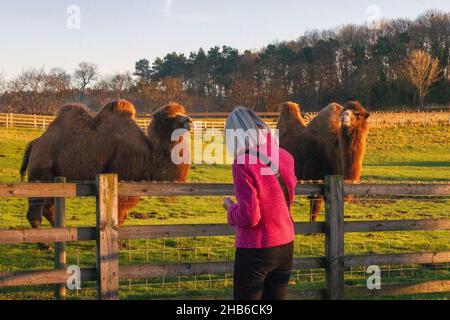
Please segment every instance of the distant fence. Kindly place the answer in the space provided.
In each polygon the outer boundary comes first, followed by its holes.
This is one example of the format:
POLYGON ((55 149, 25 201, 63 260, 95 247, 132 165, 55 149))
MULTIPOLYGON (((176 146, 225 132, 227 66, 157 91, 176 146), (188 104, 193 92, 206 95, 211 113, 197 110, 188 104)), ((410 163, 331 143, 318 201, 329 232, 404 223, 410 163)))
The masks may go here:
MULTIPOLYGON (((370 123, 373 128, 378 128, 402 126, 426 126, 436 124, 450 124, 450 111, 433 111, 431 112, 373 112, 369 120, 370 123)), ((0 113, 0 126, 11 128, 27 128, 45 131, 50 123, 54 120, 54 116, 29 115, 8 113, 0 113)), ((197 129, 216 129, 223 130, 228 113, 191 113, 197 129)), ((265 119, 269 126, 275 128, 279 113, 260 113, 259 115, 265 119)), ((146 130, 151 120, 151 115, 147 114, 138 115, 138 117, 136 121, 140 127, 146 130)), ((306 120, 311 120, 318 114, 314 113, 306 113, 304 116, 306 120)))
MULTIPOLYGON (((0 198, 56 197, 56 229, 43 229, 0 230, 0 244, 16 244, 25 243, 56 242, 55 270, 8 272, 0 273, 0 287, 56 284, 56 297, 65 298, 64 286, 69 276, 66 271, 65 242, 97 240, 97 267, 81 269, 81 281, 97 281, 98 299, 119 299, 119 279, 138 279, 171 276, 190 276, 233 273, 233 261, 184 264, 148 264, 119 266, 119 239, 145 239, 230 236, 234 235, 234 229, 224 224, 174 225, 159 225, 118 227, 118 196, 159 197, 190 196, 196 197, 233 195, 233 186, 228 184, 123 183, 119 183, 116 175, 99 175, 94 183, 63 183, 63 178, 58 179, 59 183, 0 184, 0 198), (65 228, 65 197, 96 197, 97 227, 65 228)), ((339 299, 360 297, 405 295, 421 293, 450 292, 450 280, 410 284, 383 285, 381 290, 370 291, 367 287, 359 286, 345 287, 344 274, 346 268, 358 266, 445 263, 450 262, 450 252, 424 252, 393 254, 344 255, 344 234, 350 233, 387 232, 427 230, 450 230, 450 219, 434 220, 344 221, 344 199, 348 194, 357 197, 372 197, 395 196, 404 197, 427 196, 450 196, 450 184, 407 184, 385 185, 376 184, 358 185, 345 185, 341 176, 330 176, 321 184, 299 184, 295 193, 300 196, 324 195, 326 207, 325 222, 313 223, 295 223, 295 234, 325 234, 325 256, 295 259, 294 270, 315 269, 325 269, 326 285, 324 289, 296 291, 294 296, 299 299, 339 299)))

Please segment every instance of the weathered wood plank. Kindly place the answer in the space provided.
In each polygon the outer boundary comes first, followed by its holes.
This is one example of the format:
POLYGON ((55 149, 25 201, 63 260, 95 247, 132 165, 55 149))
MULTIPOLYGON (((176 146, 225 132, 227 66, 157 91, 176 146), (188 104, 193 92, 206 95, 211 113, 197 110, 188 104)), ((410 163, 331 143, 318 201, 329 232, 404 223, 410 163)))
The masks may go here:
POLYGON ((345 187, 345 195, 350 195, 364 197, 368 197, 385 196, 389 197, 400 196, 450 196, 450 183, 444 183, 440 184, 347 184, 345 187))
POLYGON ((325 233, 325 223, 323 222, 298 222, 294 224, 295 232, 295 234, 300 235, 323 234, 325 233))
POLYGON ((97 262, 98 284, 98 298, 101 300, 117 300, 119 297, 119 247, 118 224, 118 176, 114 174, 108 175, 100 175, 96 177, 97 191, 96 204, 97 212, 96 216, 97 224, 97 262))
POLYGON ((72 242, 83 241, 96 240, 96 228, 90 227, 81 227, 77 228, 64 228, 42 229, 32 229, 10 230, 0 230, 0 244, 12 244, 48 242, 72 242))
POLYGON ((234 264, 231 260, 230 262, 197 263, 189 264, 181 264, 137 265, 121 266, 120 273, 120 279, 132 279, 153 278, 175 276, 188 276, 208 274, 219 274, 232 273, 234 264))
POLYGON ((185 196, 232 196, 234 193, 232 184, 191 184, 151 182, 145 182, 141 183, 119 183, 119 192, 121 196, 153 196, 162 197, 185 196))
POLYGON ((345 257, 344 260, 345 267, 365 266, 376 265, 391 265, 414 264, 422 264, 445 263, 450 262, 450 251, 448 252, 415 253, 395 254, 386 254, 356 255, 350 255, 345 257))
MULTIPOLYGON (((168 196, 233 196, 233 186, 230 184, 181 184, 154 182, 130 183, 120 183, 119 190, 121 196, 157 196, 161 197, 168 196)), ((69 183, 58 185, 50 183, 0 184, 0 198, 4 197, 15 198, 24 198, 33 197, 37 198, 54 197, 86 197, 95 196, 95 185, 91 182, 81 182, 77 183, 69 183)), ((450 183, 443 183, 441 184, 413 184, 399 185, 363 184, 359 185, 349 184, 345 186, 345 195, 352 195, 356 197, 403 196, 450 196, 450 183)), ((323 193, 323 184, 299 184, 296 189, 296 195, 301 196, 319 195, 323 193)))
MULTIPOLYGON (((119 183, 119 192, 121 196, 153 196, 162 197, 167 196, 171 197, 176 196, 234 196, 234 188, 232 184, 192 184, 170 183, 161 183, 143 182, 141 183, 119 183)), ((322 194, 322 185, 316 184, 299 184, 296 189, 296 195, 309 195, 322 194)))
POLYGON ((301 270, 320 269, 325 269, 327 264, 327 261, 325 257, 304 257, 306 258, 294 259, 294 270, 301 270))
MULTIPOLYGON (((210 225, 164 225, 142 226, 126 226, 119 229, 120 238, 125 239, 148 239, 180 237, 209 236, 231 236, 235 234, 235 230, 227 225, 223 224, 212 224, 210 225)), ((0 230, 0 244, 14 244, 27 243, 50 242, 59 241, 66 242, 87 241, 96 239, 96 229, 92 227, 81 227, 77 228, 34 229, 8 230, 0 230)), ((440 220, 409 220, 387 221, 359 221, 345 222, 345 233, 370 232, 406 231, 429 230, 446 230, 450 229, 450 220, 446 219, 440 220)), ((317 234, 324 233, 325 223, 311 223, 301 222, 295 224, 295 228, 296 234, 317 234)))
MULTIPOLYGON (((180 237, 209 236, 232 236, 236 233, 233 228, 225 224, 213 224, 209 225, 163 225, 141 226, 127 226, 119 228, 119 234, 121 239, 150 239, 180 237)), ((86 227, 78 228, 33 229, 13 230, 0 230, 0 244, 8 244, 31 243, 60 241, 65 242, 87 241, 96 239, 96 228, 86 227)), ((346 233, 369 232, 408 231, 427 230, 450 230, 450 219, 442 219, 440 220, 409 220, 387 221, 351 221, 344 224, 346 233)), ((311 223, 301 222, 295 224, 295 228, 296 234, 317 234, 324 233, 325 223, 311 223)))
MULTIPOLYGON (((231 236, 235 235, 235 228, 229 226, 225 224, 199 224, 197 225, 161 225, 139 226, 124 226, 119 229, 119 235, 121 239, 150 239, 165 238, 188 237, 198 237, 227 236, 231 236)), ((315 234, 324 233, 324 223, 295 223, 295 230, 297 234, 315 234)))
MULTIPOLYGON (((150 239, 180 237, 209 236, 234 236, 235 230, 227 225, 223 224, 213 224, 211 225, 165 225, 143 226, 126 226, 119 229, 119 234, 121 239, 150 239)), ((67 242, 88 241, 96 239, 96 229, 92 227, 80 227, 78 228, 31 229, 11 230, 0 230, 0 244, 13 244, 28 243, 51 242, 67 242)), ((345 233, 368 232, 410 231, 423 230, 446 230, 450 229, 450 220, 443 219, 441 220, 410 220, 388 221, 363 221, 345 222, 345 233)), ((295 223, 296 234, 317 234, 324 233, 325 223, 295 223)))
POLYGON ((427 231, 450 230, 450 219, 445 219, 433 220, 429 219, 427 220, 409 220, 387 221, 355 221, 345 222, 344 227, 346 233, 354 233, 377 232, 409 231, 418 231, 422 230, 427 231))
POLYGON ((366 297, 380 297, 405 295, 422 294, 433 293, 450 292, 450 280, 444 280, 442 281, 434 281, 422 283, 402 284, 386 284, 382 285, 381 290, 368 290, 367 287, 362 286, 350 287, 345 287, 345 297, 351 299, 366 297))
POLYGON ((287 300, 299 300, 304 301, 325 300, 325 299, 327 295, 327 291, 324 289, 312 289, 308 290, 293 290, 288 292, 287 296, 287 300))
MULTIPOLYGON (((66 203, 65 198, 55 198, 55 228, 66 228, 66 203)), ((56 270, 66 270, 66 246, 65 242, 55 242, 55 251, 54 264, 56 270)), ((58 300, 65 300, 66 296, 66 284, 57 284, 55 290, 55 298, 58 300)), ((56 183, 66 183, 66 178, 58 177, 54 179, 56 183)))
POLYGON ((77 189, 76 184, 65 184, 43 183, 24 183, 22 184, 0 184, 0 197, 21 198, 27 198, 29 197, 40 198, 67 197, 77 197, 77 189))
MULTIPOLYGON (((66 270, 36 270, 34 271, 27 271, 5 272, 0 273, 0 287, 24 286, 28 286, 50 284, 66 284, 69 275, 66 270)), ((97 278, 97 273, 95 268, 86 268, 81 270, 81 281, 86 282, 91 281, 95 281, 97 278)))
POLYGON ((0 198, 27 198, 31 197, 36 198, 81 197, 91 197, 95 196, 95 182, 78 182, 76 183, 66 183, 62 184, 48 183, 34 183, 0 184, 0 198))
POLYGON ((333 300, 341 300, 344 296, 344 209, 344 197, 343 176, 327 176, 325 179, 325 191, 324 189, 326 218, 325 225, 325 247, 327 263, 326 270, 326 278, 328 295, 328 299, 333 300))
MULTIPOLYGON (((121 183, 119 189, 121 195, 128 196, 226 196, 233 195, 233 186, 230 184, 185 184, 163 183, 121 183)), ((344 190, 344 194, 363 197, 382 196, 450 196, 450 183, 443 183, 441 184, 394 184, 390 185, 382 184, 346 184, 344 190)), ((299 184, 296 189, 296 195, 302 196, 316 195, 323 194, 323 184, 299 184)))
MULTIPOLYGON (((121 266, 120 271, 120 279, 136 279, 149 278, 185 276, 189 276, 209 274, 218 274, 233 273, 234 263, 233 261, 227 261, 225 262, 190 263, 178 264, 151 264, 135 265, 121 266)), ((314 257, 310 258, 294 259, 294 270, 320 269, 325 267, 325 259, 320 257, 314 257)))

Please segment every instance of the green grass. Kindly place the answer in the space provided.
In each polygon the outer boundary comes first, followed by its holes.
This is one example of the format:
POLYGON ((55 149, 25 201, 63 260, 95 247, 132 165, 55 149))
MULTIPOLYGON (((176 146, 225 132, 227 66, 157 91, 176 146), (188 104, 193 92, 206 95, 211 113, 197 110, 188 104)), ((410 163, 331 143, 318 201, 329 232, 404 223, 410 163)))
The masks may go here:
MULTIPOLYGON (((387 129, 374 129, 370 133, 363 175, 363 181, 389 183, 407 181, 450 181, 450 126, 431 126, 387 129)), ((221 237, 209 238, 199 237, 186 239, 134 240, 127 243, 128 248, 121 251, 120 264, 191 262, 233 260, 233 237, 221 237)), ((181 197, 177 198, 145 198, 132 211, 126 225, 213 223, 226 223, 226 217, 219 197, 181 197)), ((422 251, 450 251, 450 231, 428 232, 353 234, 346 235, 346 254, 417 252, 422 251)), ((450 199, 399 200, 386 198, 382 199, 358 201, 346 204, 346 220, 421 219, 450 218, 450 199)), ((121 298, 130 299, 172 298, 177 296, 220 295, 231 292, 231 275, 210 276, 193 278, 171 278, 136 281, 122 283, 121 298)), ((18 173, 24 148, 28 142, 40 135, 40 131, 0 129, 0 182, 20 182, 18 173)), ((36 246, 23 244, 15 246, 0 246, 0 271, 53 268, 53 253, 38 251, 36 246)), ((383 283, 393 282, 418 281, 429 279, 450 279, 449 268, 442 269, 402 266, 402 270, 387 269, 383 274, 383 283)), ((29 227, 25 217, 26 199, 0 199, 0 229, 29 227)), ((95 224, 95 204, 93 199, 67 199, 67 222, 69 226, 91 226, 95 224)), ((191 182, 232 182, 231 167, 224 165, 194 165, 190 177, 191 182)), ((68 263, 86 267, 95 265, 95 243, 88 242, 68 244, 68 263)), ((53 286, 0 289, 0 299, 52 299, 53 286)), ((295 253, 297 257, 324 255, 324 236, 297 236, 295 253)), ((293 273, 292 290, 323 286, 323 271, 293 273)), ((306 199, 298 198, 295 203, 294 216, 297 221, 308 221, 309 206, 306 199)), ((71 299, 95 298, 95 287, 89 283, 82 291, 68 293, 71 299)), ((365 274, 356 269, 346 274, 347 284, 364 284, 365 274)), ((412 296, 402 298, 424 298, 447 299, 450 295, 435 294, 423 296, 412 296)))

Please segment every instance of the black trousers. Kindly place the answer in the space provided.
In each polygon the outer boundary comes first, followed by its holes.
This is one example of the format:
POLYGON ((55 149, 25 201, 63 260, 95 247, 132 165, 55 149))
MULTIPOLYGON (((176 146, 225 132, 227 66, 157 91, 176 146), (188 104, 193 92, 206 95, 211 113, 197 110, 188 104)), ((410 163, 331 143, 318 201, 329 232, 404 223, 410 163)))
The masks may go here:
POLYGON ((293 264, 294 243, 290 243, 282 246, 264 249, 237 249, 234 270, 234 300, 285 300, 293 264))

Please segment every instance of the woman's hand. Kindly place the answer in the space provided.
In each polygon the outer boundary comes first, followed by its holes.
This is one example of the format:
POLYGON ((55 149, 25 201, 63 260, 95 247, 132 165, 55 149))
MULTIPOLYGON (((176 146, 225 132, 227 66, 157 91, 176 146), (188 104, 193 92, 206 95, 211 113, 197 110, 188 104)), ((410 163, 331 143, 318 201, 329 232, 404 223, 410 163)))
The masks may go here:
POLYGON ((227 211, 234 203, 234 201, 230 198, 224 198, 223 202, 223 206, 227 211))

